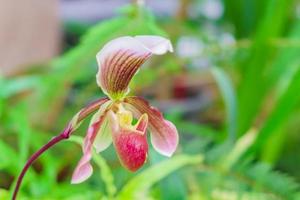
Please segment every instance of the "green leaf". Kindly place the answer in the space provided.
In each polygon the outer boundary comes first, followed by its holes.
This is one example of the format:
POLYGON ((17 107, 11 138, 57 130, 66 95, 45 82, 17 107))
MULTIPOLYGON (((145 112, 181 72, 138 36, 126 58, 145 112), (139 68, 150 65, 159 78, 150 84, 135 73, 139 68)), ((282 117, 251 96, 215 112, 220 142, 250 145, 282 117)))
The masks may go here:
POLYGON ((7 169, 12 173, 19 169, 17 167, 18 163, 18 156, 14 149, 12 148, 7 144, 1 140, 0 141, 0 169, 8 168, 7 169))
POLYGON ((1 87, 0 94, 0 98, 7 98, 18 93, 29 89, 33 89, 34 87, 38 85, 39 79, 37 76, 23 76, 19 78, 8 79, 4 79, 0 77, 0 89, 1 87))
POLYGON ((300 68, 295 75, 290 83, 288 88, 287 88, 279 99, 275 106, 273 111, 271 113, 261 129, 256 140, 256 141, 252 147, 252 148, 248 151, 254 153, 252 152, 256 151, 263 146, 272 133, 281 126, 283 122, 287 119, 288 116, 293 110, 300 100, 300 95, 295 95, 299 93, 300 89, 300 68))
POLYGON ((226 154, 225 158, 221 161, 221 166, 222 164, 223 169, 229 170, 233 165, 237 163, 243 154, 248 150, 249 146, 251 146, 255 140, 255 139, 257 136, 257 131, 252 129, 249 131, 244 135, 240 138, 238 140, 232 148, 232 150, 226 154))
MULTIPOLYGON (((279 51, 278 56, 270 68, 267 74, 268 78, 267 83, 267 87, 270 88, 274 86, 274 84, 277 84, 277 94, 280 94, 279 95, 285 90, 293 76, 297 71, 297 70, 300 66, 298 64, 300 60, 299 56, 300 46, 297 46, 289 45, 285 47, 284 47, 279 51)), ((287 40, 292 40, 290 41, 299 40, 300 38, 300 22, 296 21, 287 37, 287 40)))
POLYGON ((29 140, 31 139, 30 135, 32 135, 32 133, 29 122, 27 116, 24 115, 24 113, 28 113, 28 110, 25 104, 21 103, 17 105, 16 105, 13 110, 10 111, 11 119, 11 123, 15 124, 18 138, 18 148, 19 155, 18 157, 20 165, 19 164, 20 170, 23 166, 23 165, 26 161, 28 156, 29 146, 29 140))
POLYGON ((272 133, 269 138, 266 142, 264 146, 265 147, 261 149, 262 153, 261 154, 261 160, 264 162, 271 164, 276 164, 276 162, 280 157, 282 153, 282 150, 284 146, 286 143, 286 141, 288 134, 286 134, 286 128, 287 130, 286 123, 284 123, 272 133))
POLYGON ((246 62, 242 66, 241 71, 243 76, 241 77, 242 81, 239 90, 239 99, 238 106, 239 104, 238 112, 239 110, 238 121, 238 134, 242 135, 251 127, 252 123, 260 110, 260 107, 264 98, 268 92, 266 88, 266 79, 264 75, 269 64, 269 60, 274 53, 274 49, 270 48, 270 45, 268 44, 272 38, 280 37, 283 31, 285 25, 288 18, 288 11, 291 4, 291 0, 269 0, 265 9, 265 16, 261 20, 256 32, 251 50, 251 54, 246 62))
POLYGON ((256 190, 267 191, 265 192, 270 192, 282 198, 283 199, 289 199, 294 200, 295 193, 297 192, 299 188, 299 184, 292 178, 284 174, 279 172, 273 171, 269 165, 259 163, 252 166, 248 169, 246 170, 245 175, 250 179, 255 181, 256 190))
POLYGON ((224 70, 218 67, 213 67, 211 70, 214 77, 216 81, 222 95, 223 99, 225 103, 226 110, 227 128, 228 136, 228 140, 232 142, 235 140, 236 136, 237 112, 237 106, 236 97, 233 85, 230 79, 224 70))
POLYGON ((231 22, 235 27, 234 26, 236 36, 239 38, 243 38, 251 36, 256 29, 257 25, 261 20, 263 17, 265 11, 265 7, 268 6, 268 1, 254 0, 249 1, 243 0, 239 1, 233 0, 223 0, 225 8, 224 10, 225 12, 225 18, 231 22))
POLYGON ((200 156, 199 156, 177 155, 179 156, 174 156, 174 157, 153 166, 145 170, 131 179, 127 184, 123 187, 118 196, 118 198, 122 200, 133 199, 142 199, 139 197, 143 197, 144 193, 154 184, 168 175, 176 170, 177 170, 182 167, 188 165, 195 165, 199 164, 203 161, 203 157, 201 156, 200 156))
MULTIPOLYGON (((286 46, 279 50, 278 56, 269 70, 267 74, 267 83, 266 87, 271 88, 275 86, 275 93, 274 98, 276 102, 282 96, 289 86, 295 75, 299 69, 300 55, 300 46, 296 44, 296 46, 291 43, 291 45, 286 46)), ((262 160, 270 163, 271 164, 275 164, 279 159, 283 149, 284 143, 289 135, 286 131, 287 131, 287 127, 283 121, 281 124, 268 135, 272 136, 267 139, 266 145, 260 149, 262 156, 262 160)), ((300 22, 296 21, 293 25, 287 39, 293 41, 300 39, 300 22)))
POLYGON ((6 190, 0 188, 0 199, 7 200, 5 199, 9 199, 9 192, 6 190))

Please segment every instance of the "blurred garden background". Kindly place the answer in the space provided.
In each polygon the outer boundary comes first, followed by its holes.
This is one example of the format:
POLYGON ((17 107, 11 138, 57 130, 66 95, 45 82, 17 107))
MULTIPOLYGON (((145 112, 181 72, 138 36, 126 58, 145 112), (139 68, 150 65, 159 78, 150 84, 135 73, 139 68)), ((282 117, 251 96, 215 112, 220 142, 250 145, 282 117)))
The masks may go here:
POLYGON ((127 35, 160 35, 171 39, 174 49, 174 53, 152 58, 140 70, 131 85, 131 94, 143 96, 162 111, 165 117, 176 125, 180 138, 179 145, 175 155, 170 158, 163 157, 154 151, 151 145, 147 163, 136 174, 127 171, 120 165, 113 146, 99 155, 93 155, 94 174, 88 181, 77 185, 70 185, 71 174, 82 154, 80 144, 89 124, 85 121, 69 140, 60 143, 48 151, 34 163, 25 177, 18 200, 49 200, 114 199, 129 200, 133 199, 196 200, 279 200, 300 199, 299 185, 300 181, 300 0, 138 0, 134 1, 118 0, 29 0, 25 1, 9 0, 0 0, 0 180, 0 200, 10 199, 17 177, 29 156, 62 130, 75 113, 90 102, 104 95, 96 83, 97 66, 95 56, 105 43, 116 37, 127 35))

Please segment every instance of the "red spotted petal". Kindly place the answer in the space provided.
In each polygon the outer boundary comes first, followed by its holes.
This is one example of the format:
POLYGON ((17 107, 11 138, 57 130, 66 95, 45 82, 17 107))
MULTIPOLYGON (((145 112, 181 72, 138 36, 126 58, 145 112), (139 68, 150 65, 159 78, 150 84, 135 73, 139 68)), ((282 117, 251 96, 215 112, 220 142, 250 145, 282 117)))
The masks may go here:
POLYGON ((173 50, 170 41, 162 37, 158 36, 139 36, 133 37, 125 36, 113 40, 106 44, 103 48, 97 55, 97 60, 99 67, 96 77, 98 84, 107 95, 114 99, 118 99, 121 98, 128 93, 128 86, 130 81, 134 75, 143 63, 153 54, 163 54, 167 52, 173 50))
POLYGON ((147 138, 145 133, 148 122, 148 118, 147 115, 143 115, 136 124, 135 129, 126 129, 120 126, 118 120, 113 112, 109 111, 108 115, 110 116, 110 123, 112 128, 113 134, 113 141, 117 154, 122 165, 127 169, 134 172, 139 169, 146 162, 148 151, 148 147, 147 138))
POLYGON ((132 112, 138 119, 142 114, 146 113, 149 118, 149 126, 151 134, 151 141, 153 146, 157 151, 163 155, 167 156, 171 156, 175 151, 177 147, 179 138, 178 137, 178 133, 176 127, 169 121, 164 119, 160 111, 156 108, 150 106, 148 102, 142 98, 138 97, 128 97, 124 99, 125 107, 132 112))
POLYGON ((122 164, 125 168, 133 172, 137 170, 141 167, 142 167, 146 160, 147 159, 148 147, 147 141, 145 136, 135 132, 134 131, 122 130, 116 135, 114 139, 114 143, 117 153, 122 164))

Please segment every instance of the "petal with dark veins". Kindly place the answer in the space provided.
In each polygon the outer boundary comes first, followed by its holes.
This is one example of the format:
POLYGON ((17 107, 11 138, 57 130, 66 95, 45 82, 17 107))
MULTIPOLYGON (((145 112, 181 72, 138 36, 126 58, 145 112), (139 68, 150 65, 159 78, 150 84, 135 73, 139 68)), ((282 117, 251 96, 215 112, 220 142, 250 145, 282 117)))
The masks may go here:
POLYGON ((115 39, 106 44, 102 49, 96 56, 98 64, 98 72, 96 76, 97 83, 108 96, 113 99, 120 99, 126 95, 129 91, 128 86, 130 81, 137 71, 146 60, 153 54, 161 55, 168 51, 172 52, 173 50, 172 46, 169 40, 159 36, 148 36, 138 36, 134 37, 126 36, 115 39))
POLYGON ((156 108, 150 106, 148 102, 142 98, 138 97, 128 97, 124 99, 124 103, 125 107, 133 113, 136 118, 139 118, 142 114, 147 113, 149 120, 149 127, 151 135, 151 140, 152 144, 156 151, 163 155, 170 157, 175 151, 177 147, 179 138, 178 137, 178 133, 176 128, 173 123, 167 120, 166 121, 160 111, 156 108))

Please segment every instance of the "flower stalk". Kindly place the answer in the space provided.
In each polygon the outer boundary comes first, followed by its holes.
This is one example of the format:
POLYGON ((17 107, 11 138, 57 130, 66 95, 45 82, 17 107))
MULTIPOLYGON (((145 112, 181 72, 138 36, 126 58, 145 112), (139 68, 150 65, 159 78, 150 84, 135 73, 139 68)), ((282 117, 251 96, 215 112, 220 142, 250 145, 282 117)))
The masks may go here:
POLYGON ((32 155, 27 161, 18 177, 15 188, 13 193, 12 200, 16 200, 18 193, 24 177, 30 166, 46 151, 61 141, 69 138, 72 133, 76 130, 82 121, 83 120, 90 114, 98 109, 102 104, 105 99, 100 99, 91 103, 77 113, 68 124, 64 130, 58 135, 54 137, 47 143, 32 155))

